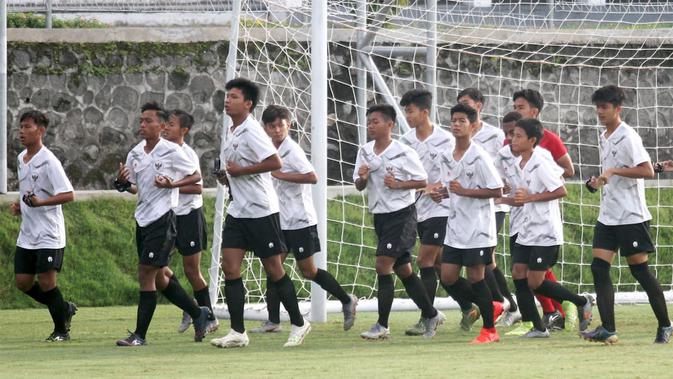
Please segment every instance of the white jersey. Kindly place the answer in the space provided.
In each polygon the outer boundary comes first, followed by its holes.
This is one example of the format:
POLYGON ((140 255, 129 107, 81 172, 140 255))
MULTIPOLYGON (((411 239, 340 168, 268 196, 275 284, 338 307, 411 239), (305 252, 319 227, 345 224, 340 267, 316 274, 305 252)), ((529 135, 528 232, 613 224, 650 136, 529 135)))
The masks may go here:
MULTIPOLYGON (((606 225, 624 225, 640 223, 653 219, 647 207, 645 197, 644 178, 636 179, 613 175, 602 189, 602 196, 598 221, 606 225)), ((622 122, 609 137, 605 137, 606 131, 602 133, 600 138, 601 162, 601 168, 603 172, 611 168, 631 168, 645 162, 650 162, 650 158, 642 143, 642 139, 632 127, 622 122)))
MULTIPOLYGON (((480 129, 472 138, 472 142, 475 142, 483 148, 493 160, 495 160, 499 151, 504 146, 505 137, 504 133, 501 129, 483 121, 482 120, 480 129)), ((509 210, 509 206, 505 204, 497 204, 495 207, 495 212, 506 212, 509 210)))
MULTIPOLYGON (((481 199, 461 196, 450 193, 450 213, 447 225, 447 231, 444 244, 455 248, 466 249, 491 247, 497 245, 497 240, 493 198, 481 199)), ((443 153, 443 164, 446 170, 447 187, 450 181, 456 180, 466 189, 493 189, 502 188, 503 184, 491 158, 485 150, 477 144, 472 142, 458 162, 453 157, 453 151, 443 153)))
MULTIPOLYGON (((427 180, 428 184, 440 183, 442 180, 441 160, 442 152, 449 151, 453 151, 455 143, 453 135, 437 126, 434 126, 431 134, 423 141, 418 140, 416 136, 416 131, 412 129, 403 136, 400 141, 415 150, 418 154, 428 177, 427 180)), ((434 217, 448 217, 449 213, 449 200, 445 199, 440 203, 435 203, 426 192, 417 193, 416 209, 417 211, 418 223, 434 217)))
POLYGON ((155 185, 155 178, 160 175, 169 177, 174 181, 180 180, 187 176, 195 173, 198 169, 197 165, 189 159, 181 147, 160 137, 159 141, 150 153, 145 152, 146 140, 139 142, 129 153, 126 162, 126 166, 130 171, 130 182, 137 185, 138 195, 135 213, 135 218, 139 226, 144 227, 155 221, 178 205, 179 193, 179 188, 160 188, 155 185))
MULTIPOLYGON (((73 187, 68 179, 58 158, 44 145, 26 164, 23 159, 28 151, 24 150, 18 156, 17 165, 20 197, 31 191, 41 200, 63 193, 73 192, 73 187)), ((22 216, 19 235, 17 241, 17 246, 26 249, 60 249, 66 246, 66 233, 64 219, 61 205, 44 206, 31 208, 22 201, 19 201, 22 216)))
MULTIPOLYGON (((273 178, 273 185, 279 199, 280 209, 280 222, 282 230, 295 230, 312 226, 317 224, 317 219, 315 209, 313 203, 311 185, 306 183, 295 183, 279 179, 273 178)), ((299 145, 288 136, 281 144, 278 149, 278 153, 282 161, 283 165, 281 169, 281 173, 307 174, 315 171, 303 150, 299 145)))
POLYGON ((354 182, 359 178, 358 171, 363 164, 367 164, 371 169, 367 183, 368 205, 370 212, 376 214, 390 213, 412 205, 415 201, 415 190, 390 189, 384 185, 384 178, 387 173, 391 173, 399 181, 420 180, 427 180, 427 175, 416 151, 394 139, 389 146, 379 155, 374 153, 374 140, 361 147, 357 156, 353 178, 354 182))
MULTIPOLYGON (((186 194, 180 193, 179 195, 178 206, 174 210, 175 214, 180 216, 189 214, 192 210, 197 209, 202 207, 203 203, 202 194, 186 194)), ((181 147, 187 156, 196 166, 199 173, 200 173, 200 162, 197 154, 190 146, 185 143, 183 143, 181 147)), ((196 184, 203 186, 203 180, 199 180, 196 184)))
MULTIPOLYGON (((526 186, 522 184, 523 182, 522 171, 519 165, 521 158, 517 156, 514 156, 509 145, 508 145, 501 148, 496 157, 494 164, 502 179, 511 189, 509 193, 502 196, 513 197, 517 189, 526 186)), ((514 207, 510 207, 509 222, 509 236, 512 236, 520 232, 522 207, 512 206, 514 207)))
MULTIPOLYGON (((278 198, 273 186, 270 172, 232 177, 227 174, 230 189, 233 199, 227 209, 227 213, 233 217, 240 218, 260 218, 279 212, 279 205, 278 198)), ((244 167, 260 163, 278 152, 258 121, 250 114, 247 119, 233 130, 229 130, 225 138, 225 144, 222 156, 222 161, 225 166, 228 161, 233 161, 244 167)))
MULTIPOLYGON (((523 205, 522 214, 523 218, 520 231, 516 242, 521 245, 530 246, 557 246, 563 244, 563 227, 559 203, 559 199, 550 201, 538 202, 530 202, 523 205)), ((562 177, 564 170, 542 152, 542 148, 536 148, 523 169, 523 184, 529 194, 537 194, 554 191, 564 185, 564 181, 562 177)))

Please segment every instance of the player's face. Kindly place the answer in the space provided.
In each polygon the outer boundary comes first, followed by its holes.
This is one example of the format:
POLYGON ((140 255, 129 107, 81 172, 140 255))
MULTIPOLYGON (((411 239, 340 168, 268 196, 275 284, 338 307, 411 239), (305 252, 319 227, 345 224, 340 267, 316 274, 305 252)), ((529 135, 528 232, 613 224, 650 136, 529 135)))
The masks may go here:
POLYGON ((171 115, 162 132, 162 136, 166 139, 172 142, 177 143, 183 138, 186 133, 187 129, 185 127, 184 131, 181 127, 180 120, 176 115, 171 115))
POLYGON ((514 130, 516 124, 515 120, 511 122, 503 123, 502 128, 507 140, 511 141, 513 136, 514 130))
POLYGON ((511 147, 512 151, 516 154, 520 154, 524 152, 532 151, 534 148, 535 138, 529 138, 525 130, 520 127, 516 126, 515 127, 513 132, 513 136, 511 140, 511 147))
POLYGON ((423 124, 427 120, 429 111, 425 109, 421 109, 414 104, 410 104, 404 107, 405 115, 407 122, 411 128, 415 128, 423 124))
POLYGON ((469 136, 472 132, 474 128, 466 113, 456 112, 451 117, 451 131, 455 138, 459 138, 469 136))
POLYGON ((248 100, 245 100, 245 97, 242 91, 238 88, 233 88, 226 92, 224 108, 225 113, 231 117, 233 117, 248 113, 252 105, 252 101, 248 100))
POLYGON ((483 106, 483 104, 472 99, 471 97, 467 96, 463 96, 459 98, 458 99, 458 103, 469 106, 470 107, 474 109, 475 109, 479 114, 483 106))
POLYGON ((373 112, 367 116, 367 129, 369 137, 375 140, 390 137, 394 123, 384 115, 379 112, 373 112))
POLYGON ((20 122, 19 129, 19 139, 23 146, 27 147, 32 146, 38 143, 46 132, 46 128, 37 125, 32 118, 28 118, 20 122))
POLYGON ((264 126, 266 132, 272 140, 272 141, 276 146, 283 142, 288 135, 290 126, 289 121, 281 118, 276 118, 273 122, 267 123, 264 126))
POLYGON ((597 116, 601 125, 606 125, 615 122, 618 118, 621 111, 621 106, 614 106, 613 104, 605 102, 607 103, 600 103, 596 104, 596 110, 597 116))
POLYGON ((139 134, 141 138, 146 139, 155 139, 160 136, 164 126, 164 124, 160 121, 156 110, 147 110, 141 113, 139 134))
POLYGON ((531 105, 526 99, 522 97, 518 97, 513 103, 513 110, 521 114, 522 118, 537 118, 539 114, 539 110, 531 105))

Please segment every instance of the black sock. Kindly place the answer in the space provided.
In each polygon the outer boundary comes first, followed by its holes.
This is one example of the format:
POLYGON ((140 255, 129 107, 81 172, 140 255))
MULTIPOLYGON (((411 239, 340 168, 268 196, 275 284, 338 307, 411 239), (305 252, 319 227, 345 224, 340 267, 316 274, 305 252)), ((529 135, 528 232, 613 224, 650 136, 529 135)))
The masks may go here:
POLYGON ((437 311, 430 302, 422 282, 414 272, 406 278, 400 278, 408 295, 421 310, 421 317, 428 319, 437 316, 437 311))
POLYGON ((265 296, 267 305, 268 319, 271 323, 280 324, 280 301, 277 290, 276 286, 271 279, 267 277, 267 290, 265 296))
POLYGON ((649 270, 647 261, 636 265, 629 265, 630 271, 646 292, 652 309, 658 321, 659 327, 667 327, 671 325, 667 310, 665 298, 659 283, 649 270))
POLYGON ((224 289, 227 306, 230 316, 231 329, 232 329, 239 333, 245 332, 244 319, 245 289, 241 278, 236 279, 228 280, 225 279, 225 287, 224 289))
POLYGON ((543 332, 545 329, 536 306, 533 293, 528 285, 527 279, 514 279, 515 288, 520 312, 522 316, 522 321, 527 322, 532 322, 534 327, 538 330, 543 332))
POLYGON ((578 295, 570 291, 564 286, 557 282, 553 282, 549 280, 544 280, 541 284, 535 291, 536 293, 555 300, 561 303, 564 301, 569 301, 576 305, 577 307, 581 307, 585 305, 588 300, 583 296, 578 295))
POLYGON ((518 308, 517 304, 513 296, 508 287, 508 283, 503 273, 497 265, 492 271, 493 274, 496 280, 501 294, 508 300, 510 304, 509 311, 515 313, 518 308))
POLYGON ((467 280, 459 276, 458 280, 451 285, 446 285, 442 283, 442 285, 446 292, 459 304, 461 311, 466 312, 472 309, 472 305, 476 300, 474 293, 471 286, 467 280))
POLYGON ((208 285, 202 289, 197 291, 194 291, 194 297, 196 301, 199 306, 204 306, 208 308, 212 314, 213 312, 210 298, 208 285))
POLYGON ((199 319, 201 312, 201 310, 193 298, 186 293, 177 280, 169 280, 167 286, 161 292, 169 301, 190 315, 193 320, 199 319))
POLYGON ((488 286, 484 280, 480 281, 472 284, 472 288, 475 294, 477 307, 479 306, 483 322, 483 327, 491 330, 494 326, 494 319, 493 300, 488 286))
POLYGON ((157 303, 157 295, 156 291, 140 291, 138 308, 137 311, 137 320, 136 329, 134 333, 144 339, 146 338, 146 334, 152 319, 157 303))
POLYGON ((29 290, 24 292, 27 295, 31 297, 38 302, 44 305, 47 305, 47 300, 44 294, 37 283, 34 283, 34 284, 29 290))
POLYGON ((489 267, 485 267, 485 277, 484 279, 490 290, 493 300, 499 302, 504 302, 504 298, 500 290, 496 279, 492 271, 489 267))
POLYGON ((334 277, 330 273, 326 271, 321 269, 317 269, 316 275, 313 279, 314 282, 318 284, 326 291, 340 300, 342 304, 346 304, 350 303, 351 299, 334 277))
POLYGON ((299 310, 298 302, 294 285, 286 273, 281 279, 274 283, 276 287, 279 298, 289 315, 291 324, 300 327, 304 325, 304 319, 299 310))
POLYGON ((378 324, 386 328, 388 327, 388 321, 394 297, 394 289, 393 274, 387 275, 378 275, 378 293, 377 297, 378 303, 378 324))
POLYGON ((610 275, 610 263, 604 260, 597 258, 593 258, 591 265, 591 269, 594 280, 594 285, 597 299, 597 306, 599 310, 602 326, 608 331, 612 332, 616 331, 614 311, 614 290, 610 275))
POLYGON ((66 315, 68 311, 68 304, 64 300, 58 287, 54 287, 53 289, 43 292, 44 297, 51 316, 54 323, 55 331, 63 333, 68 332, 65 325, 66 315))
POLYGON ((420 276, 426 291, 431 304, 433 304, 436 296, 437 286, 437 273, 434 267, 424 267, 420 269, 420 276))

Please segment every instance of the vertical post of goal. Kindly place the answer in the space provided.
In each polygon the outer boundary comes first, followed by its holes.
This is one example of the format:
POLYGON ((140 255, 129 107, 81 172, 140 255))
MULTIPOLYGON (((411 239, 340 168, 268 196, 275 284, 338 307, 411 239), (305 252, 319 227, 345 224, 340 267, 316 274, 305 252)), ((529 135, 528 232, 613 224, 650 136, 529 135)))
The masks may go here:
MULTIPOLYGON (((311 153, 312 163, 318 177, 318 182, 313 188, 313 200, 318 222, 317 226, 320 243, 320 252, 314 255, 314 261, 317 268, 326 269, 327 265, 327 207, 326 203, 327 177, 327 111, 328 77, 327 0, 312 0, 311 29, 311 153)), ((326 293, 317 283, 311 282, 311 322, 325 322, 327 318, 326 313, 326 293)))
POLYGON ((427 36, 426 59, 426 81, 428 88, 432 95, 432 106, 430 116, 432 122, 434 123, 438 120, 437 116, 438 112, 437 105, 437 26, 437 0, 426 0, 426 7, 427 36))
POLYGON ((0 4, 0 193, 7 193, 7 189, 8 167, 7 162, 8 146, 7 123, 7 46, 7 22, 6 1, 1 1, 0 4))
MULTIPOLYGON (((356 86, 356 102, 357 118, 358 144, 361 146, 367 142, 366 115, 367 105, 367 70, 363 62, 363 58, 358 53, 356 56, 357 77, 356 86)), ((356 17, 358 30, 357 35, 358 43, 363 40, 366 33, 367 25, 367 0, 357 0, 356 17)))
MULTIPOLYGON (((212 305, 217 303, 219 287, 219 273, 222 229, 224 217, 224 210, 225 196, 228 196, 223 185, 218 182, 217 187, 213 235, 213 240, 211 250, 211 263, 209 271, 209 294, 212 305)), ((225 80, 228 81, 234 78, 236 71, 237 52, 238 44, 241 7, 241 0, 234 0, 232 6, 232 14, 230 24, 230 35, 226 65, 225 80)), ((226 162, 222 158, 222 152, 226 141, 226 137, 231 124, 231 120, 226 114, 223 118, 221 137, 221 144, 219 152, 221 161, 226 162)))

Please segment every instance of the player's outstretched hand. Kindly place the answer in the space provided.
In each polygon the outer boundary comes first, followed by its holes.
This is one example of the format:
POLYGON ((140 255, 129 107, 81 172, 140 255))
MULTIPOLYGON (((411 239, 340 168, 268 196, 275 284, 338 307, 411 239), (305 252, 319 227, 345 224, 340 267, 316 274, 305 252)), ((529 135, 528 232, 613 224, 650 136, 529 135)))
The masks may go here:
POLYGON ((155 177, 155 186, 160 188, 164 188, 168 189, 173 188, 173 184, 172 179, 164 175, 159 175, 155 177))
POLYGON ((20 204, 17 202, 12 202, 10 205, 10 212, 13 216, 17 216, 21 215, 21 211, 20 204))

